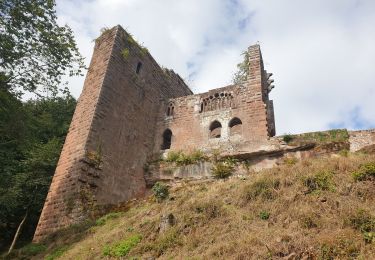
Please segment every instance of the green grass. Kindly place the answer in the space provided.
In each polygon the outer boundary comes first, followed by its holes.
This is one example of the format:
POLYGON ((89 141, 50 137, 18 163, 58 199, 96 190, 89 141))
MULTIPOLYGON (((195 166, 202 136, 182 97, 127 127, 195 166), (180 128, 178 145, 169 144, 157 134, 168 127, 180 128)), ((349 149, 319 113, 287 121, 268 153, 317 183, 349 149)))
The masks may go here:
POLYGON ((196 150, 189 153, 185 153, 181 151, 170 151, 167 155, 164 161, 170 163, 174 163, 178 166, 180 166, 192 164, 202 161, 206 160, 207 158, 202 151, 198 150, 196 150))
POLYGON ((131 249, 137 245, 142 239, 142 236, 138 234, 135 234, 111 246, 107 245, 103 248, 103 255, 105 256, 122 257, 127 255, 131 249))
POLYGON ((270 216, 270 213, 267 211, 261 211, 259 214, 259 218, 263 220, 268 220, 270 216))
POLYGON ((334 191, 335 189, 335 185, 333 181, 333 173, 329 171, 320 171, 315 174, 314 175, 303 178, 303 182, 304 186, 308 188, 308 189, 306 193, 318 193, 321 191, 334 191))
POLYGON ((308 143, 313 143, 322 144, 334 142, 348 142, 349 138, 349 134, 347 130, 345 129, 337 129, 333 130, 316 132, 304 133, 305 134, 292 135, 288 134, 283 136, 283 140, 287 143, 291 145, 296 145, 308 143))
POLYGON ((352 227, 360 231, 363 235, 365 242, 370 243, 375 242, 375 217, 372 215, 367 211, 363 209, 359 209, 356 213, 352 214, 349 218, 349 222, 352 227))
POLYGON ((124 214, 120 212, 112 212, 108 214, 104 216, 103 216, 96 220, 95 224, 98 226, 104 225, 107 221, 111 219, 115 219, 120 217, 124 214))
POLYGON ((48 248, 43 244, 35 243, 31 243, 25 246, 20 250, 21 254, 29 256, 33 256, 41 253, 45 251, 48 248))
POLYGON ((45 260, 52 260, 56 259, 60 257, 68 250, 68 246, 63 246, 56 248, 53 252, 45 257, 45 260))

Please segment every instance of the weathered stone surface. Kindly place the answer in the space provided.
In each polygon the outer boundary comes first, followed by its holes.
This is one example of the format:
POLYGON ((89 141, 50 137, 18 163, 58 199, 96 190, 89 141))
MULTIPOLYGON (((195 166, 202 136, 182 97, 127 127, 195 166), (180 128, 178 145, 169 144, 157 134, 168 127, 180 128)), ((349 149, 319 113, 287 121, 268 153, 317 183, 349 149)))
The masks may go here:
POLYGON ((161 216, 161 220, 159 226, 159 231, 160 233, 164 233, 166 231, 171 227, 175 225, 176 220, 173 214, 171 213, 167 214, 165 214, 161 216))
POLYGON ((350 152, 354 152, 358 151, 367 146, 369 146, 375 144, 375 129, 370 129, 370 130, 350 131, 349 132, 350 152))
MULTIPOLYGON (((268 144, 269 138, 275 134, 275 127, 272 101, 268 99, 269 88, 259 45, 250 46, 249 75, 247 81, 240 85, 229 86, 194 95, 180 77, 172 71, 160 68, 146 49, 138 45, 122 27, 116 26, 102 34, 96 41, 94 51, 84 84, 56 170, 34 237, 34 241, 39 241, 50 233, 93 216, 98 208, 105 208, 143 195, 146 190, 144 167, 148 161, 159 158, 162 149, 187 151, 197 149, 208 151, 214 149, 231 152, 244 148, 251 151, 255 151, 268 144), (213 122, 218 122, 220 126, 212 127, 213 122)), ((175 174, 181 178, 189 177, 197 170, 207 173, 207 167, 198 165, 196 170, 183 169, 175 174)))

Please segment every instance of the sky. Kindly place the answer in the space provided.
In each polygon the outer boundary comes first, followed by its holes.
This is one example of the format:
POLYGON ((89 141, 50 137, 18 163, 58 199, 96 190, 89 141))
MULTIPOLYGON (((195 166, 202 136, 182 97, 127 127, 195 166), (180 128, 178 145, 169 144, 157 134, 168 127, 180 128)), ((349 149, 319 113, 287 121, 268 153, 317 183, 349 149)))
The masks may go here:
MULTIPOLYGON (((266 70, 273 73, 275 89, 269 94, 274 103, 277 135, 325 130, 335 128, 364 129, 375 128, 375 0, 316 0, 312 1, 290 0, 124 0, 57 0, 57 15, 60 24, 67 24, 73 29, 79 49, 89 65, 94 45, 93 41, 100 33, 101 28, 114 26, 119 24, 132 34, 137 41, 146 46, 151 54, 160 65, 172 69, 180 75, 195 93, 198 93, 230 84, 237 65, 242 59, 241 53, 250 45, 260 43, 266 70)), ((69 79, 69 89, 77 98, 82 90, 84 77, 69 79)))

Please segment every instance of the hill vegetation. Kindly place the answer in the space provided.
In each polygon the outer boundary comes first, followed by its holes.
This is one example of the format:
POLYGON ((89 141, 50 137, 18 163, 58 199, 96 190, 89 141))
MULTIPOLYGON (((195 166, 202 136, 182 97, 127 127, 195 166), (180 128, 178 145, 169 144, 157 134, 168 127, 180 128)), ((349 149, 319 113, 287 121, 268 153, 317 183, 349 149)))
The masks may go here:
POLYGON ((222 180, 183 181, 170 187, 168 192, 160 197, 157 192, 164 188, 165 184, 159 184, 154 195, 140 201, 135 201, 92 222, 70 227, 51 236, 41 244, 31 244, 14 252, 13 258, 75 259, 155 259, 336 259, 375 259, 375 154, 341 154, 333 157, 314 159, 290 163, 242 177, 234 177, 222 180))

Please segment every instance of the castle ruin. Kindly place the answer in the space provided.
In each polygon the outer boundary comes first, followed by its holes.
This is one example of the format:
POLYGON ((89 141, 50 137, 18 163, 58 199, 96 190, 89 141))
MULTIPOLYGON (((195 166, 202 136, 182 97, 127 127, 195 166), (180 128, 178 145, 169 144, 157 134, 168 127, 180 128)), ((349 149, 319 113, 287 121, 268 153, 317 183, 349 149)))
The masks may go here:
POLYGON ((143 168, 147 162, 155 159, 167 151, 190 151, 195 150, 208 151, 219 148, 234 153, 238 151, 259 151, 275 133, 273 104, 269 97, 269 93, 272 88, 270 76, 264 69, 259 45, 249 46, 249 68, 247 80, 241 84, 211 90, 205 93, 194 94, 179 76, 171 70, 161 68, 146 49, 136 43, 131 36, 120 25, 104 32, 96 41, 94 51, 85 81, 83 90, 76 108, 33 240, 39 241, 54 231, 85 220, 93 211, 141 196, 147 191, 143 168))

